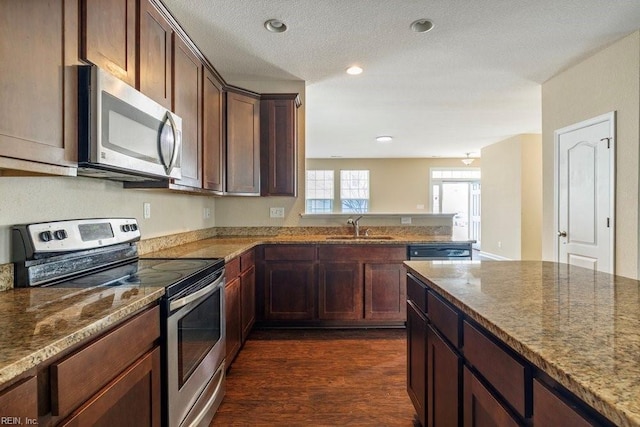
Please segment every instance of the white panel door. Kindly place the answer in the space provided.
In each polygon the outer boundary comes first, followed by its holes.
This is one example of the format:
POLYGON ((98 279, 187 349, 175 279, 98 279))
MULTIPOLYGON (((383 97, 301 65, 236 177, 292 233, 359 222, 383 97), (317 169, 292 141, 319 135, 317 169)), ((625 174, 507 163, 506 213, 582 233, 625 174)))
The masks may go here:
POLYGON ((613 249, 613 210, 614 155, 613 144, 614 115, 612 113, 556 131, 557 161, 557 245, 558 261, 605 272, 613 273, 614 268, 613 249))

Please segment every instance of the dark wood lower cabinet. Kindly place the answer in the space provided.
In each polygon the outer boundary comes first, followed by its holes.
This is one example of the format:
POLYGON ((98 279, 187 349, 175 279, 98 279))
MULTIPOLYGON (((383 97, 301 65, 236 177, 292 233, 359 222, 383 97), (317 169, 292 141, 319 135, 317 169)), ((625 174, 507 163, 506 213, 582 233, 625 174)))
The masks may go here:
POLYGON ((250 332, 255 322, 256 315, 255 292, 255 287, 256 273, 255 266, 252 265, 240 275, 241 305, 241 319, 242 331, 241 336, 243 344, 250 332))
POLYGON ((346 263, 332 263, 326 262, 319 265, 318 298, 318 318, 325 320, 354 320, 361 319, 363 315, 363 311, 362 282, 360 264, 356 262, 346 263))
POLYGON ((533 418, 533 426, 560 426, 583 427, 598 425, 598 424, 590 421, 582 415, 569 403, 536 379, 534 379, 533 384, 534 403, 533 418))
POLYGON ((411 302, 407 302, 407 391, 416 411, 419 420, 422 426, 426 426, 426 391, 427 373, 426 369, 427 347, 427 320, 424 314, 411 302))
POLYGON ((391 320, 404 321, 406 318, 406 270, 401 262, 394 263, 369 263, 365 264, 365 277, 364 282, 365 304, 365 311, 364 315, 365 319, 374 320, 391 320))
POLYGON ((156 348, 137 361, 111 382, 99 393, 79 408, 65 421, 60 425, 67 426, 160 426, 160 349, 156 348))
POLYGON ((264 316, 266 320, 309 320, 314 318, 314 301, 315 297, 314 274, 314 264, 310 262, 272 262, 264 264, 264 316))
POLYGON ((17 424, 12 421, 20 420, 21 424, 28 424, 30 420, 33 425, 38 419, 38 406, 37 383, 36 377, 30 377, 20 381, 7 389, 0 392, 0 417, 7 417, 11 418, 6 424, 17 424))
POLYGON ((435 331, 430 325, 427 329, 427 386, 426 399, 427 427, 434 427, 457 427, 461 418, 461 408, 458 402, 460 402, 462 358, 435 331))
POLYGON ((464 367, 464 393, 463 404, 464 420, 463 425, 466 427, 516 427, 521 425, 516 419, 512 417, 499 401, 482 383, 467 367, 464 367))
POLYGON ((225 284, 225 301, 226 323, 226 363, 229 367, 239 351, 241 346, 242 327, 241 322, 241 311, 240 279, 236 277, 225 284))

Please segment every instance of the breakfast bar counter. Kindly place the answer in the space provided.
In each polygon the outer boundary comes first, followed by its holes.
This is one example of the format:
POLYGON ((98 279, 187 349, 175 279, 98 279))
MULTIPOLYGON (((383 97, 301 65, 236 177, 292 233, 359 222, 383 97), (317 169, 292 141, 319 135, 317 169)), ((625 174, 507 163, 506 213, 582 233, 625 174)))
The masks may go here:
POLYGON ((640 282, 630 279, 558 263, 526 261, 493 261, 441 262, 409 261, 405 263, 411 274, 460 311, 464 317, 485 329, 533 365, 535 371, 551 378, 616 425, 627 426, 640 426, 640 282))

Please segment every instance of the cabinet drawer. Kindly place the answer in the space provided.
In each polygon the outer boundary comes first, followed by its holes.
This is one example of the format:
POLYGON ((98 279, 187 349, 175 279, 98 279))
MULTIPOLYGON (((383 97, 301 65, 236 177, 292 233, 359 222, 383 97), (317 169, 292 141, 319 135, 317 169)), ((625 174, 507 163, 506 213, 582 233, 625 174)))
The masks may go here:
POLYGON ((244 272, 250 268, 250 267, 255 265, 255 253, 253 249, 252 249, 240 255, 240 272, 244 272))
POLYGON ((563 425, 577 427, 586 427, 598 424, 592 423, 582 416, 573 405, 571 405, 536 379, 533 379, 533 426, 546 426, 563 425))
POLYGON ((320 245, 318 249, 318 257, 320 260, 341 261, 361 261, 366 262, 381 261, 385 262, 398 261, 404 261, 406 258, 406 246, 385 246, 361 244, 352 244, 348 245, 320 245))
MULTIPOLYGON (((8 424, 12 424, 14 420, 21 420, 21 423, 28 423, 26 419, 37 422, 38 416, 37 387, 37 381, 36 377, 30 377, 0 392, 0 416, 9 418, 8 424)), ((5 424, 5 422, 0 421, 0 424, 5 424)))
POLYGON ((239 276, 240 272, 240 259, 241 258, 237 257, 225 263, 225 276, 226 282, 232 281, 239 276))
POLYGON ((277 246, 268 246, 264 248, 264 260, 269 261, 315 261, 316 247, 312 245, 279 245, 277 246))
POLYGON ((522 417, 526 418, 531 415, 531 395, 530 391, 531 377, 530 368, 517 360, 495 343, 485 334, 464 320, 464 347, 463 352, 466 359, 485 378, 522 417))
POLYGON ((431 291, 429 291, 427 296, 428 316, 431 322, 450 342, 453 346, 457 348, 461 347, 460 336, 460 329, 461 318, 459 312, 453 307, 431 291))
POLYGON ((413 301, 416 307, 423 313, 427 313, 427 287, 421 282, 416 279, 413 276, 409 275, 407 277, 407 300, 413 301))
POLYGON ((154 346, 154 342, 160 337, 160 328, 159 307, 157 306, 144 312, 104 335, 80 350, 50 366, 52 395, 52 414, 58 416, 66 415, 81 404, 89 396, 94 394, 122 372, 128 366, 154 346))

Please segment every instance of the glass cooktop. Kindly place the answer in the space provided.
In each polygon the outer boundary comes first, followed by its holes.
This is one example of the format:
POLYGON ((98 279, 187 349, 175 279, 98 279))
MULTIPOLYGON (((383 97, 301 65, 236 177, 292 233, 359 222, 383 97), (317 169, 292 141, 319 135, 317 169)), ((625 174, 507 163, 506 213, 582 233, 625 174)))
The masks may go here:
POLYGON ((72 287, 83 288, 99 286, 117 286, 124 285, 133 286, 168 287, 176 286, 184 282, 192 282, 201 276, 209 274, 223 267, 225 261, 221 259, 202 259, 186 258, 184 259, 140 259, 135 262, 111 268, 61 282, 54 286, 59 287, 72 287))

